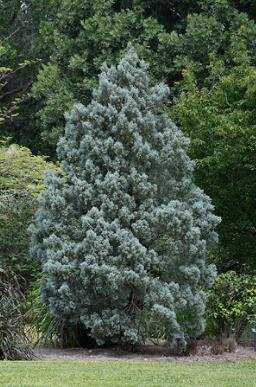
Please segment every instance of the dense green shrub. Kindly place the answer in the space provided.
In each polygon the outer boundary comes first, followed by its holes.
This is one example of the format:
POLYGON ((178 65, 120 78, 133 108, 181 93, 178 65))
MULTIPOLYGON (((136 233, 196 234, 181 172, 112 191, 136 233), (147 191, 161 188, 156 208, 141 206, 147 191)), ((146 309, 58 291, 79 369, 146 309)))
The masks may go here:
POLYGON ((25 319, 21 310, 21 304, 25 301, 20 289, 17 278, 14 274, 0 268, 0 342, 0 359, 10 359, 14 360, 27 359, 32 359, 33 354, 28 344, 28 340, 25 331, 25 319))
POLYGON ((220 338, 227 337, 234 334, 235 338, 238 340, 241 336, 244 330, 249 323, 256 322, 256 276, 250 275, 240 275, 232 271, 218 275, 214 287, 209 292, 208 297, 207 320, 207 330, 209 334, 214 334, 220 338))

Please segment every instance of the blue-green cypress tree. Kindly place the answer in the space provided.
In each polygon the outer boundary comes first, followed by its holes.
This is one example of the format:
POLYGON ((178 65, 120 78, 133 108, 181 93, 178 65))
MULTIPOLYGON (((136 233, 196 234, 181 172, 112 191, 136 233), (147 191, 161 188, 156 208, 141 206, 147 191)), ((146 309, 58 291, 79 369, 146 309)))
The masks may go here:
POLYGON ((184 343, 199 336, 204 330, 204 288, 212 284, 215 273, 215 268, 206 264, 207 249, 217 240, 215 228, 220 219, 212 213, 213 209, 210 199, 192 182, 193 164, 187 154, 188 140, 169 118, 161 113, 161 106, 168 95, 168 88, 163 83, 151 88, 147 74, 147 65, 137 57, 131 46, 117 67, 103 65, 98 88, 94 91, 91 103, 87 106, 78 103, 68 117, 64 137, 59 141, 57 151, 65 175, 48 174, 46 181, 47 187, 40 200, 40 205, 32 230, 31 253, 41 261, 46 280, 42 289, 43 298, 49 305, 50 313, 72 324, 82 323, 99 344, 111 342, 136 344, 161 331, 167 340, 172 340, 177 333, 181 335, 184 343))

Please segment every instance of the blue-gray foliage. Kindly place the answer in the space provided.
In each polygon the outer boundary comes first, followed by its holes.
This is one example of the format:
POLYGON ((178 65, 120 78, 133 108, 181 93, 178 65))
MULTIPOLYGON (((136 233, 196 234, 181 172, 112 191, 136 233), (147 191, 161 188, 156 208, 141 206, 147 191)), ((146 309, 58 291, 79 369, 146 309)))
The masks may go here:
POLYGON ((203 332, 205 303, 203 290, 214 282, 215 268, 206 264, 207 249, 218 239, 214 229, 220 220, 213 213, 213 207, 209 198, 192 182, 193 164, 187 154, 188 140, 169 118, 161 113, 161 106, 168 95, 168 88, 163 84, 151 87, 148 80, 146 64, 138 58, 131 46, 117 67, 103 65, 98 88, 94 91, 91 103, 87 106, 78 103, 68 117, 64 136, 59 142, 57 151, 65 177, 49 173, 46 180, 47 187, 40 199, 40 206, 32 230, 31 253, 41 261, 46 280, 41 293, 49 305, 51 314, 72 323, 83 323, 100 345, 106 341, 137 344, 160 330, 171 341, 176 333, 181 334, 185 341, 192 340, 203 332))

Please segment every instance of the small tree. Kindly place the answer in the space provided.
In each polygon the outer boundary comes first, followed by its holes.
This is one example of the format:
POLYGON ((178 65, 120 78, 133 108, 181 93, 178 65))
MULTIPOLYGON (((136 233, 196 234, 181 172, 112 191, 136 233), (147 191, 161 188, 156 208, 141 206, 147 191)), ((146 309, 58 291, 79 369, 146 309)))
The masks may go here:
POLYGON ((27 148, 16 145, 7 146, 5 142, 0 143, 0 267, 12 269, 10 270, 18 276, 23 291, 27 289, 38 275, 39 265, 28 255, 29 241, 29 236, 27 229, 33 217, 37 204, 36 199, 39 193, 44 187, 43 179, 44 171, 47 167, 52 169, 57 168, 51 163, 47 163, 43 157, 32 155, 31 151, 27 148), (20 281, 21 276, 24 281, 20 281))
POLYGON ((82 324, 99 345, 108 342, 137 344, 160 330, 169 341, 178 333, 184 338, 183 342, 196 338, 204 329, 204 286, 212 285, 216 268, 206 265, 205 260, 208 247, 218 238, 214 230, 220 219, 211 213, 213 209, 209 198, 192 182, 193 163, 185 153, 189 142, 172 122, 160 112, 160 107, 168 94, 168 88, 162 84, 150 88, 146 71, 147 67, 130 46, 127 54, 116 67, 103 65, 98 89, 94 91, 92 102, 86 107, 81 104, 76 105, 67 119, 65 135, 59 142, 57 150, 65 178, 49 173, 46 181, 47 187, 40 200, 40 207, 33 226, 31 252, 42 264, 46 279, 42 289, 43 298, 48 302, 51 314, 58 316, 70 324, 82 324))

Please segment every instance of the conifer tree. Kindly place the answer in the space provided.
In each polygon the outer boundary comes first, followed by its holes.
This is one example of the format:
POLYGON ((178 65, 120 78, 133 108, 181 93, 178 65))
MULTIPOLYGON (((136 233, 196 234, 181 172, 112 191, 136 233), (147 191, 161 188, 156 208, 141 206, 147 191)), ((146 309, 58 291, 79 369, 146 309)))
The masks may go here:
POLYGON ((126 55, 116 67, 103 65, 98 88, 94 91, 91 103, 87 106, 78 103, 66 118, 67 122, 64 137, 59 140, 57 151, 65 176, 49 173, 46 180, 47 187, 40 200, 40 206, 32 230, 31 252, 42 264, 45 280, 42 289, 43 298, 49 305, 50 313, 73 325, 82 324, 99 345, 108 342, 138 344, 160 332, 170 341, 177 334, 181 335, 184 344, 200 335, 204 328, 204 289, 214 283, 215 267, 206 265, 206 256, 209 248, 217 239, 215 228, 220 219, 213 214, 213 206, 209 198, 192 182, 193 164, 187 154, 188 140, 169 118, 161 113, 161 106, 168 95, 168 88, 162 83, 151 88, 147 74, 147 65, 139 59, 131 45, 126 55))

